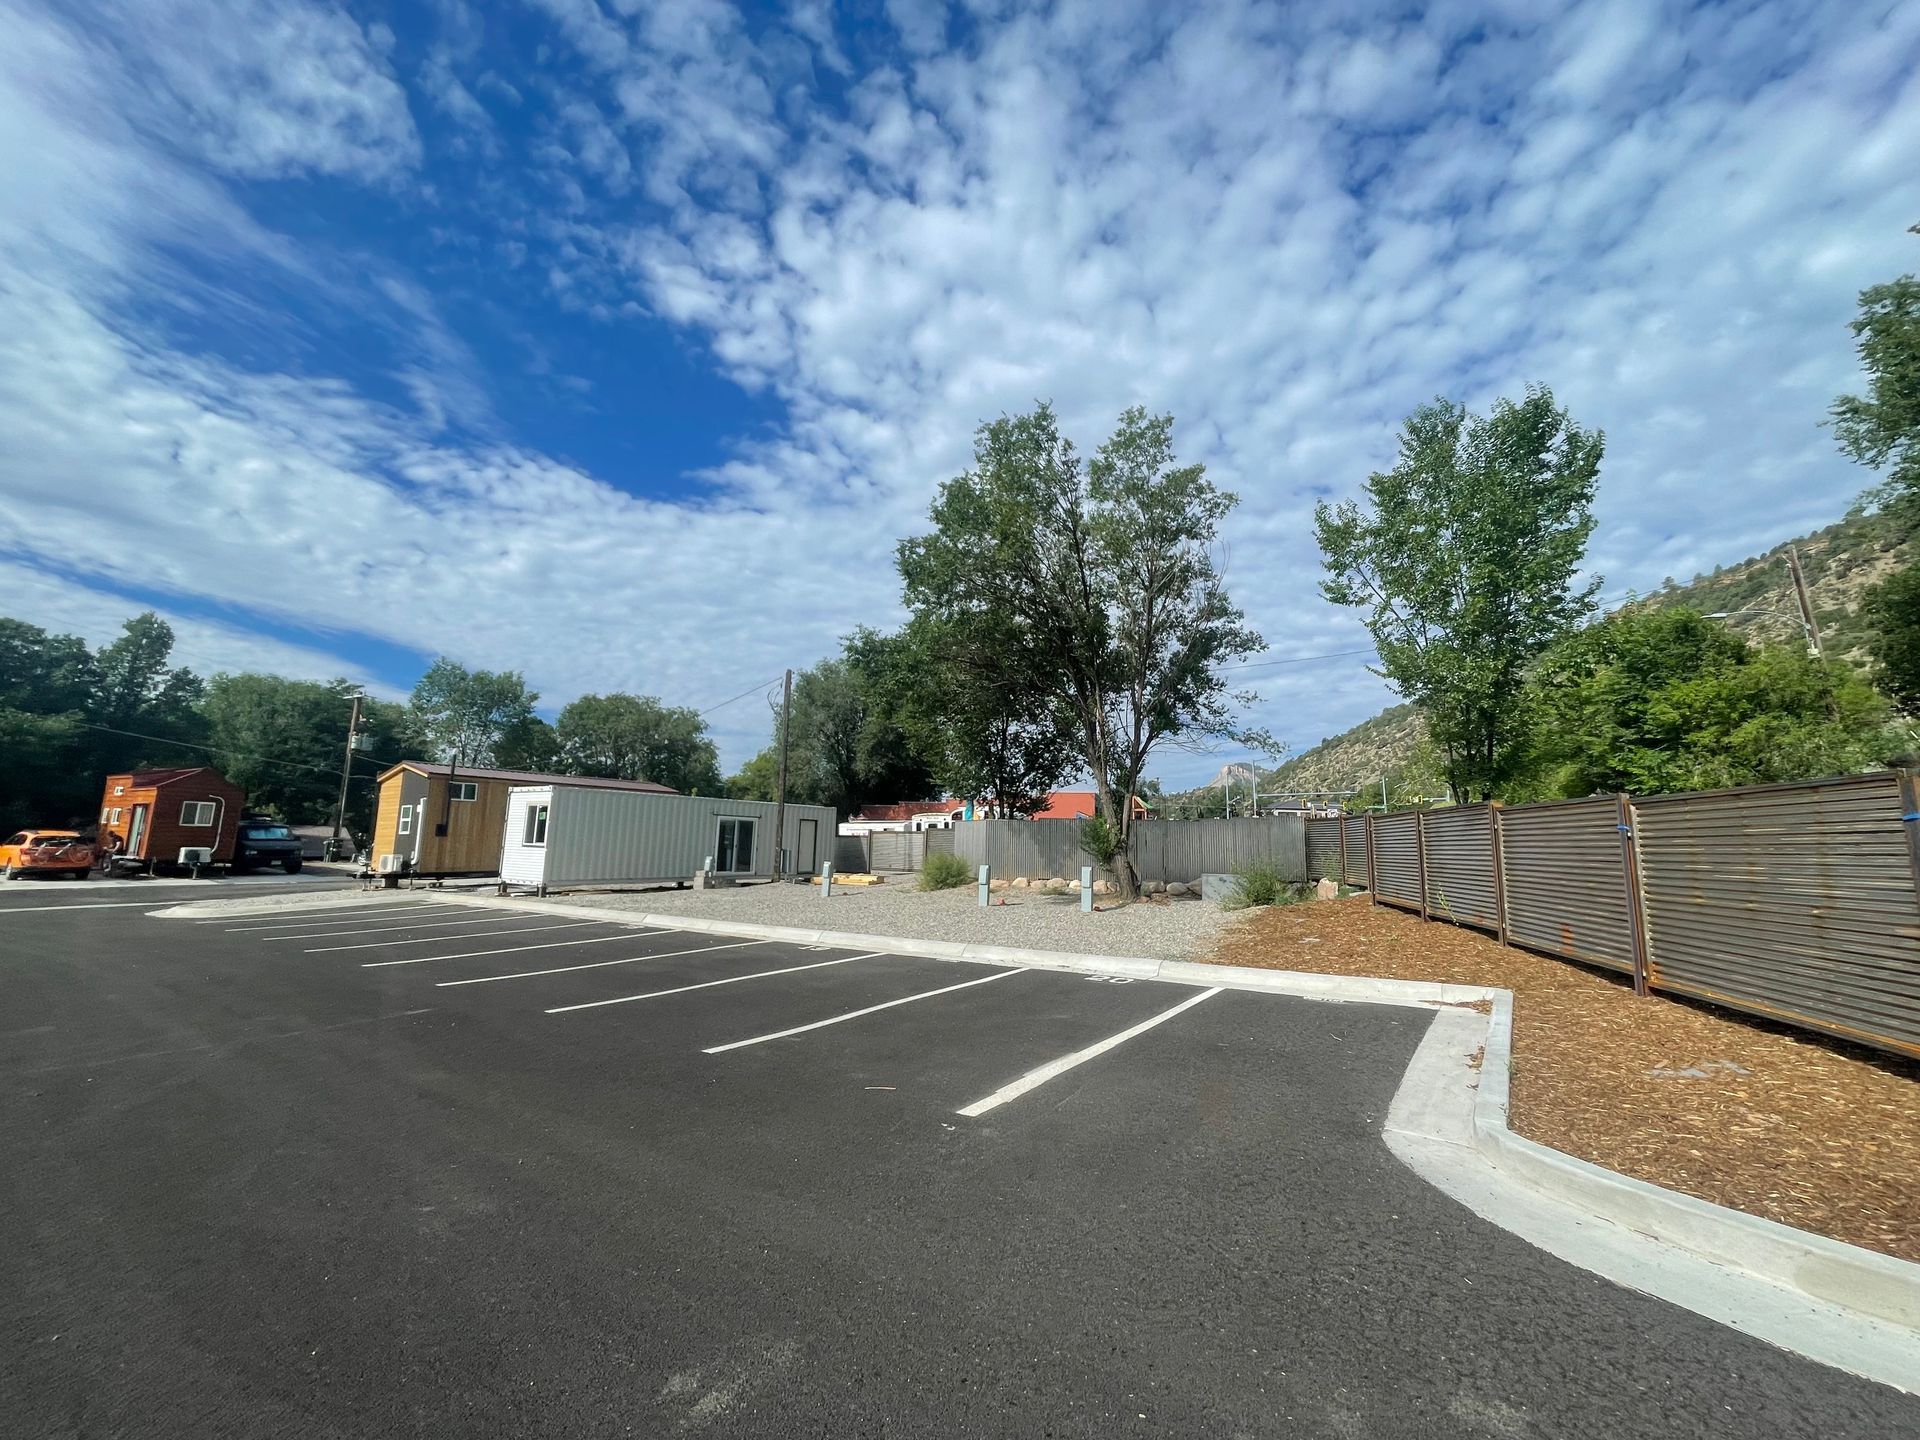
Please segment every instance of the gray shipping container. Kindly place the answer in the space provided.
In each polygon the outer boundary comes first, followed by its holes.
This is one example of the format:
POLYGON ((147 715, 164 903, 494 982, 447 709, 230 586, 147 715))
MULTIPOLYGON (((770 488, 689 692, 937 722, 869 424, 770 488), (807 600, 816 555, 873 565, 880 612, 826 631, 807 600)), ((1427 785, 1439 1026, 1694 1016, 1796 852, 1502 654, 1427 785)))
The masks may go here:
MULTIPOLYGON (((511 788, 500 850, 502 883, 541 891, 596 885, 675 883, 689 880, 712 859, 715 873, 742 879, 771 878, 775 860, 773 803, 612 790, 554 784, 511 788)), ((813 874, 834 854, 836 816, 832 808, 789 803, 786 807, 784 847, 791 853, 794 873, 813 874)))

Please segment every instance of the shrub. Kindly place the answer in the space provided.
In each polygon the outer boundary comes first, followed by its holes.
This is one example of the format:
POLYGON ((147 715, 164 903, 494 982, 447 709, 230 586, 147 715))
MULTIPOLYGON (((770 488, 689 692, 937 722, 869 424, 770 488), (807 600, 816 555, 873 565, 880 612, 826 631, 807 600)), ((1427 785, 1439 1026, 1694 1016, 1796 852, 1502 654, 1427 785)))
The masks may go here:
POLYGON ((1309 888, 1286 880, 1271 862, 1254 862, 1237 871, 1233 888, 1222 903, 1223 909, 1234 910, 1263 906, 1291 904, 1303 899, 1309 888))
POLYGON ((939 852, 926 854, 919 882, 919 889, 927 891, 942 890, 964 886, 975 877, 973 869, 965 859, 952 853, 939 852))
POLYGON ((1110 869, 1121 848, 1121 837, 1117 828, 1103 815, 1097 815, 1082 822, 1079 833, 1080 848, 1103 869, 1110 869))

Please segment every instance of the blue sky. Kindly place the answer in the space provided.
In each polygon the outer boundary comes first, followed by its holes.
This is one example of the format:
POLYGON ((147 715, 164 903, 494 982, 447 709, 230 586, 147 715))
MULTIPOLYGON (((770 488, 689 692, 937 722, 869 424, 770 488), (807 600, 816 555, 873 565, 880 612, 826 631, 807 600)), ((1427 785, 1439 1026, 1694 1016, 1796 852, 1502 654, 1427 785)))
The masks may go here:
MULTIPOLYGON (((1357 622, 1318 599, 1309 511, 1390 461, 1398 419, 1438 393, 1476 406, 1537 379, 1609 439, 1592 563, 1612 595, 1738 559, 1837 516, 1865 482, 1818 425, 1833 394, 1857 384, 1847 327, 1857 290, 1920 263, 1920 4, 1560 2, 1291 6, 897 0, 737 7, 712 0, 341 5, 321 0, 165 0, 58 6, 0 0, 0 572, 7 613, 103 639, 134 608, 161 609, 194 666, 346 675, 400 694, 434 654, 525 672, 550 709, 587 690, 632 689, 703 708, 829 653, 850 627, 898 618, 891 550, 966 456, 978 421, 1050 397, 1086 449, 1134 402, 1174 413, 1181 450, 1243 496, 1222 547, 1234 589, 1282 661, 1363 647, 1357 622)), ((1302 749, 1391 699, 1357 656, 1261 668, 1255 720, 1302 749)), ((765 713, 752 698, 712 715, 729 769, 765 742, 765 713)), ((1168 783, 1201 779, 1229 756, 1168 754, 1168 783)))

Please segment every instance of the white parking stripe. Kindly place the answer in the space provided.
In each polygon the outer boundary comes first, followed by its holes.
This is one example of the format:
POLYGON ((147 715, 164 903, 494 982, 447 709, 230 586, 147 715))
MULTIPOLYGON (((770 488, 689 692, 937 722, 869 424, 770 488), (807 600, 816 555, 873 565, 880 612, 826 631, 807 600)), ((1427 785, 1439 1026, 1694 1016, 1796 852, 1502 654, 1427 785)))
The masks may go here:
POLYGON ((437 982, 437 988, 442 988, 534 977, 628 964, 651 960, 680 957, 771 943, 763 940, 750 940, 701 947, 675 952, 634 956, 606 962, 599 962, 527 972, 470 978, 447 982, 437 982))
POLYGON ((176 902, 169 899, 156 897, 145 900, 122 902, 56 903, 41 905, 0 907, 0 913, 60 913, 72 910, 99 908, 160 908, 176 902))
POLYGON ((457 935, 436 935, 397 940, 369 942, 333 947, 315 947, 304 950, 303 954, 331 953, 371 948, 397 948, 403 946, 430 943, 462 943, 473 938, 532 933, 556 929, 577 928, 604 923, 594 920, 586 920, 560 924, 525 926, 493 931, 483 931, 457 935))
POLYGON ((974 980, 911 995, 823 1020, 785 1030, 705 1049, 703 1053, 715 1054, 784 1038, 852 1020, 902 1005, 995 981, 1027 972, 1020 968, 1011 968, 974 980))
POLYGON ((345 929, 314 932, 310 931, 294 934, 258 934, 253 937, 268 942, 311 938, 327 938, 348 935, 358 935, 424 928, 450 929, 482 924, 499 924, 505 917, 496 913, 473 919, 459 920, 429 919, 389 925, 357 926, 345 929))
MULTIPOLYGON (((887 952, 868 953, 721 979, 635 995, 618 997, 546 1009, 545 1014, 557 1014, 657 998, 819 968, 849 963, 853 961, 876 957, 887 952)), ((441 982, 447 984, 469 982, 441 982)))
POLYGON ((383 968, 489 955, 519 953, 525 951, 632 939, 634 933, 645 934, 650 932, 630 932, 615 935, 590 938, 566 942, 547 942, 538 945, 505 947, 443 956, 430 956, 383 962, 363 962, 362 968, 383 968))
POLYGON ((442 902, 410 902, 365 910, 357 906, 304 906, 293 912, 281 911, 278 918, 266 918, 271 912, 246 912, 193 922, 198 925, 219 925, 242 929, 268 930, 310 923, 346 923, 349 918, 376 921, 410 913, 459 912, 471 908, 442 902), (360 910, 359 916, 350 917, 338 912, 360 910))
POLYGON ((976 1117, 1025 1094, 1052 1079, 1122 1044, 1221 992, 1221 988, 1216 987, 1204 991, 1124 1031, 1037 1068, 985 1098, 958 1111, 961 1116, 976 1117))

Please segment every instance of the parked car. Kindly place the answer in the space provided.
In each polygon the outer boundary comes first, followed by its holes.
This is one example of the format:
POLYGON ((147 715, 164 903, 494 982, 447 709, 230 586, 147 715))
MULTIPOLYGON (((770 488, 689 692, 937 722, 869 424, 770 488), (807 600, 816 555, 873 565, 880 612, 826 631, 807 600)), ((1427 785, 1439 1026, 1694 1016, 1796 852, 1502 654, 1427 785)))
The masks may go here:
POLYGON ((270 817, 249 815, 242 817, 238 830, 231 870, 238 871, 276 865, 289 874, 299 873, 303 863, 301 839, 287 825, 270 817))
POLYGON ((92 841, 71 830, 26 830, 14 834, 0 845, 0 880, 22 873, 65 874, 81 880, 88 879, 95 862, 95 851, 92 841))

